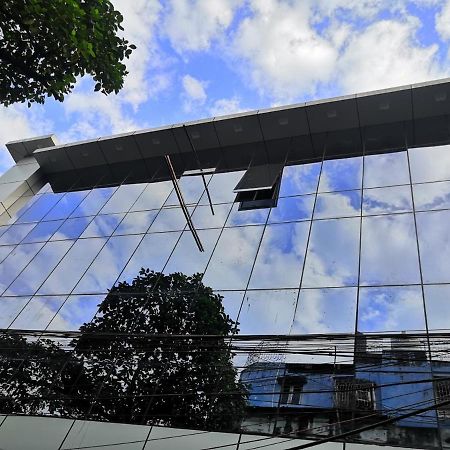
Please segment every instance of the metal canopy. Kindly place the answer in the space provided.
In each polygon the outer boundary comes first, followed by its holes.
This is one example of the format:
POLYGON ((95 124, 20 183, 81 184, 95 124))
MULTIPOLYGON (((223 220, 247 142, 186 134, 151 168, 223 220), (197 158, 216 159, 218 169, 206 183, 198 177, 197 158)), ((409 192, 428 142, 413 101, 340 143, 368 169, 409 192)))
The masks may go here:
POLYGON ((37 139, 31 146, 27 140, 8 143, 7 146, 16 161, 32 152, 39 163, 44 174, 51 175, 50 181, 64 188, 64 177, 72 179, 77 173, 85 175, 87 170, 98 176, 102 175, 106 183, 113 184, 125 172, 132 173, 128 182, 171 179, 163 160, 165 155, 170 155, 177 176, 188 170, 215 167, 218 172, 247 169, 250 165, 275 164, 297 164, 320 160, 325 150, 325 159, 361 155, 364 147, 365 153, 382 153, 411 147, 441 145, 450 142, 450 78, 440 80, 341 97, 255 111, 144 130, 54 147, 48 140, 47 148, 42 148, 49 136, 37 139), (191 143, 195 146, 197 155, 193 155, 191 143))

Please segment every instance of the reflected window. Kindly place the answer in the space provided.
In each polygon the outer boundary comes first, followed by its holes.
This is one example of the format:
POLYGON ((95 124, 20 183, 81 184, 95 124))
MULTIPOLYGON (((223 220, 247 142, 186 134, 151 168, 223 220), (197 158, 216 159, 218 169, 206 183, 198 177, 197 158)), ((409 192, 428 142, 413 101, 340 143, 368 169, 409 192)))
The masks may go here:
POLYGON ((401 152, 373 155, 368 155, 364 157, 364 188, 389 186, 405 184, 410 184, 407 154, 406 150, 401 152))
MULTIPOLYGON (((433 384, 434 384, 435 399, 436 403, 446 402, 450 400, 450 381, 445 377, 435 377, 433 384)), ((437 410, 438 417, 441 419, 450 419, 450 404, 438 407, 437 410)))
POLYGON ((412 214, 399 214, 399 215, 363 218, 361 252, 361 284, 369 285, 392 284, 409 284, 420 283, 420 277, 414 221, 412 214))
POLYGON ((372 382, 367 380, 359 379, 352 377, 337 377, 335 380, 335 390, 334 399, 335 407, 339 409, 350 410, 366 411, 375 409, 375 384, 372 382))
POLYGON ((299 405, 301 402, 301 398, 304 384, 306 383, 306 379, 302 377, 290 377, 288 376, 279 378, 278 381, 281 385, 280 404, 285 405, 299 405))
POLYGON ((391 213, 408 212, 412 211, 412 203, 410 186, 394 186, 396 187, 377 188, 364 190, 363 211, 363 215, 371 215, 391 213))

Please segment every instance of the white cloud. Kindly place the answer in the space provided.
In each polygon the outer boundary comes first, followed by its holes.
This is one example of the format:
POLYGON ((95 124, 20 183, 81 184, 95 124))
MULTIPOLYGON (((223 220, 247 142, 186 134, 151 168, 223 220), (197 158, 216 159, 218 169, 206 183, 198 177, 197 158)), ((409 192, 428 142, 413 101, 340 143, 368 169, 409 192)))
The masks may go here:
POLYGON ((235 10, 239 3, 238 0, 216 0, 212 1, 202 0, 171 0, 168 14, 162 29, 167 34, 174 49, 179 52, 186 51, 195 51, 208 49, 212 41, 221 35, 221 33, 229 27, 233 18, 235 10))
POLYGON ((436 14, 435 18, 436 22, 436 29, 440 35, 443 40, 450 40, 450 0, 447 1, 442 8, 440 12, 436 14))
POLYGON ((229 98, 224 98, 216 100, 210 107, 208 110, 210 115, 214 117, 217 116, 232 114, 240 112, 246 110, 246 108, 242 106, 238 97, 233 97, 229 98))
POLYGON ((191 76, 192 75, 186 74, 188 75, 183 76, 182 80, 183 88, 185 93, 189 99, 201 102, 205 101, 207 97, 205 89, 205 85, 206 83, 199 80, 191 76))

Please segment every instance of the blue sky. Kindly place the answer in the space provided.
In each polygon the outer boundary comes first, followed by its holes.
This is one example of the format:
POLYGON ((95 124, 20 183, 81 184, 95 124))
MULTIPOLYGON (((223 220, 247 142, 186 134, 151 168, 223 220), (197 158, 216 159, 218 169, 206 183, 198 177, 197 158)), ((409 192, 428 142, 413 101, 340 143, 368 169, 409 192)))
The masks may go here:
POLYGON ((450 76, 450 0, 297 0, 114 0, 115 7, 124 15, 124 35, 138 47, 128 62, 129 75, 120 94, 107 96, 93 92, 93 84, 89 76, 79 80, 73 93, 62 103, 50 100, 44 105, 34 105, 30 108, 20 105, 0 109, 0 172, 13 164, 3 144, 7 141, 54 132, 62 143, 121 132, 248 110, 423 81, 450 76))

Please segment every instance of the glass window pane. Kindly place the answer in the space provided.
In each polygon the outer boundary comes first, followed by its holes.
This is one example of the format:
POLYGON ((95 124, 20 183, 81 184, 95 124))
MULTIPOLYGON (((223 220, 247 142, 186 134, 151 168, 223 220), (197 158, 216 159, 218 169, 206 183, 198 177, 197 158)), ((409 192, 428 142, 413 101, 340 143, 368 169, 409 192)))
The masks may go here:
POLYGON ((346 192, 334 193, 318 194, 314 214, 314 219, 321 219, 341 217, 359 216, 361 213, 361 195, 360 191, 344 191, 346 192))
POLYGON ((56 194, 50 193, 48 194, 44 194, 39 197, 36 202, 19 217, 16 222, 19 223, 33 222, 41 220, 58 202, 62 198, 63 194, 56 194))
POLYGON ((412 203, 410 186, 398 186, 392 187, 370 189, 364 189, 363 214, 369 214, 373 215, 377 214, 401 212, 407 212, 412 211, 412 203))
POLYGON ((49 325, 47 329, 52 330, 76 331, 84 324, 90 322, 97 312, 99 304, 103 301, 105 295, 88 295, 84 296, 69 296, 49 325))
POLYGON ((239 325, 239 333, 247 335, 262 334, 289 334, 294 318, 294 313, 298 294, 298 290, 295 289, 291 290, 273 290, 247 291, 243 303, 238 319, 239 325))
POLYGON ((425 210, 429 210, 450 209, 450 182, 437 182, 431 183, 413 185, 414 195, 414 200, 416 211, 425 210))
POLYGON ((351 218, 348 219, 322 220, 313 222, 302 283, 302 287, 324 287, 356 285, 358 277, 359 247, 359 238, 360 218, 351 218))
POLYGON ((357 288, 336 288, 334 289, 303 289, 300 291, 297 309, 292 334, 327 333, 354 333, 355 329, 357 297, 357 288))
POLYGON ((170 233, 159 233, 146 235, 141 242, 122 273, 119 277, 119 281, 130 281, 137 276, 141 268, 149 269, 160 273, 163 269, 180 236, 180 232, 172 232, 170 233))
POLYGON ((197 273, 204 273, 208 261, 211 255, 220 233, 221 229, 212 229, 210 230, 200 230, 198 233, 200 239, 205 250, 204 252, 200 252, 190 231, 183 232, 181 237, 176 246, 170 258, 164 271, 166 273, 180 272, 186 275, 191 275, 197 273))
POLYGON ((238 211, 239 203, 234 203, 226 223, 226 227, 240 226, 244 225, 248 225, 265 224, 270 210, 269 208, 250 210, 238 211))
POLYGON ((110 214, 114 213, 127 212, 143 191, 147 184, 129 184, 127 185, 123 185, 119 187, 101 210, 100 214, 110 214))
POLYGON ((360 288, 358 315, 358 332, 382 332, 386 331, 425 330, 425 322, 423 302, 421 289, 420 286, 400 287, 360 288))
POLYGON ((314 202, 314 195, 305 195, 296 197, 283 198, 279 198, 277 206, 271 209, 268 223, 276 223, 306 220, 311 219, 314 202))
POLYGON ((369 155, 364 157, 364 188, 375 187, 390 186, 410 183, 409 175, 407 154, 406 150, 401 152, 391 153, 376 155, 369 155))
POLYGON ((216 290, 235 289, 245 289, 249 278, 250 273, 264 227, 260 226, 252 226, 250 227, 241 227, 224 229, 212 257, 205 274, 203 281, 204 284, 211 287, 216 290))
POLYGON ((140 196, 132 207, 130 211, 138 211, 154 209, 160 209, 166 200, 173 188, 172 184, 169 180, 165 182, 149 183, 146 188, 140 196))
POLYGON ((445 145, 443 146, 431 147, 408 149, 411 168, 411 177, 413 183, 448 180, 450 179, 450 145, 445 145))
POLYGON ((71 213, 70 217, 77 217, 93 215, 99 214, 98 213, 113 194, 117 188, 107 187, 109 188, 97 188, 91 191, 83 200, 75 210, 71 213))
POLYGON ((295 223, 272 225, 266 227, 253 270, 249 285, 249 288, 298 288, 300 284, 300 279, 304 257, 306 250, 306 244, 309 230, 310 222, 302 222, 300 223, 295 223))
POLYGON ((16 277, 26 266, 29 262, 38 252, 44 244, 42 243, 34 243, 32 244, 24 244, 18 245, 0 265, 0 291, 2 292, 13 282, 16 277))
POLYGON ((280 197, 301 195, 306 194, 315 193, 317 189, 321 165, 321 163, 313 163, 311 164, 303 164, 292 166, 286 166, 283 170, 279 195, 280 197))
POLYGON ((231 320, 236 323, 241 306, 243 301, 244 295, 244 291, 217 291, 213 293, 220 295, 222 298, 222 303, 225 309, 225 313, 229 316, 231 320))
POLYGON ((29 297, 0 297, 0 328, 4 329, 8 328, 31 298, 29 297))
POLYGON ((355 158, 347 158, 335 160, 324 160, 319 185, 319 191, 323 192, 332 191, 338 191, 356 189, 361 189, 362 183, 362 157, 355 158))
POLYGON ((369 285, 390 284, 411 284, 420 282, 420 278, 414 222, 412 214, 401 214, 392 216, 368 217, 363 218, 362 231, 361 266, 361 284, 369 285))
POLYGON ((15 319, 10 328, 15 329, 31 329, 38 330, 45 329, 48 325, 61 306, 65 299, 65 297, 33 297, 30 301, 20 313, 18 317, 15 319))
POLYGON ((92 220, 93 220, 94 216, 87 216, 89 217, 84 217, 69 219, 65 220, 64 222, 54 235, 52 236, 51 241, 57 240, 76 239, 81 236, 83 232, 92 220))
POLYGON ((104 238, 93 238, 89 239, 81 239, 75 242, 75 243, 68 252, 39 290, 38 294, 70 294, 72 290, 78 282, 83 274, 101 249, 107 239, 104 238))
POLYGON ((222 228, 226 221, 231 208, 233 204, 220 204, 213 206, 214 212, 214 216, 211 212, 210 206, 197 206, 194 211, 192 215, 192 219, 196 229, 217 228, 222 228))
POLYGON ((450 229, 449 225, 450 221, 450 211, 446 211, 417 213, 417 222, 419 242, 423 279, 424 283, 441 283, 450 282, 450 229))
MULTIPOLYGON (((201 176, 187 176, 181 177, 178 181, 179 186, 182 193, 185 204, 193 205, 198 203, 205 189, 203 181, 201 176)), ((174 189, 166 201, 165 206, 179 206, 180 203, 174 189)), ((210 179, 212 175, 206 175, 205 178, 207 184, 210 179)))
POLYGON ((5 295, 33 295, 47 277, 67 252, 73 243, 73 241, 59 241, 57 242, 47 242, 44 246, 30 263, 15 280, 5 293, 5 295))
MULTIPOLYGON (((161 209, 152 224, 148 232, 150 233, 154 232, 175 231, 182 231, 187 224, 182 208, 165 208, 161 209)), ((189 206, 188 210, 190 215, 192 215, 193 208, 189 206)))
POLYGON ((153 222, 157 214, 158 214, 158 210, 153 210, 149 211, 144 211, 134 212, 128 213, 122 221, 114 232, 113 235, 134 234, 145 233, 149 228, 153 222))
POLYGON ((112 288, 117 278, 122 271, 141 239, 141 235, 130 235, 128 236, 117 236, 110 238, 87 271, 74 290, 74 293, 86 294, 91 293, 106 293, 108 289, 112 288))
POLYGON ((449 326, 450 308, 450 285, 435 285, 433 286, 424 286, 425 301, 427 314, 427 319, 429 331, 436 330, 448 330, 449 326))
POLYGON ((62 219, 57 221, 41 222, 37 224, 27 236, 23 239, 23 243, 40 242, 44 242, 50 239, 50 238, 54 233, 61 225, 63 223, 62 219))
POLYGON ((51 220, 64 219, 68 217, 87 195, 91 191, 81 191, 77 192, 69 192, 64 195, 61 199, 48 213, 44 218, 44 220, 51 220))
MULTIPOLYGON (((220 173, 215 173, 212 177, 208 185, 208 190, 213 204, 222 203, 230 203, 234 202, 236 195, 233 191, 235 187, 246 171, 236 171, 238 172, 220 173)), ((202 196, 200 202, 201 205, 208 205, 209 201, 206 192, 202 196)))
POLYGON ((0 245, 16 244, 22 241, 22 240, 37 224, 18 224, 16 225, 12 225, 4 232, 0 238, 0 245))
POLYGON ((85 238, 90 237, 95 237, 110 236, 124 217, 124 214, 110 214, 106 215, 99 215, 94 218, 90 223, 82 234, 81 237, 85 238))
POLYGON ((6 258, 15 247, 16 246, 13 245, 9 246, 0 246, 0 263, 6 258))

